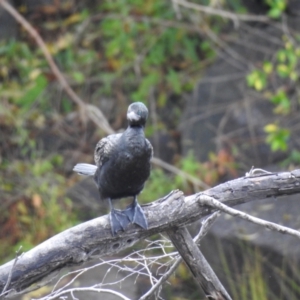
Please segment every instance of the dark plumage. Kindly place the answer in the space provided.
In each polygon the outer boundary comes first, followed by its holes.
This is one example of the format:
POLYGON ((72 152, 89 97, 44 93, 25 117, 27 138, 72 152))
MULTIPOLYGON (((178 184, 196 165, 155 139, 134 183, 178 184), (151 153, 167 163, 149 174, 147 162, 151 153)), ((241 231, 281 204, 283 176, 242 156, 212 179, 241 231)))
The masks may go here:
POLYGON ((137 224, 146 229, 148 225, 143 211, 137 202, 136 196, 143 190, 145 181, 149 178, 150 172, 150 162, 153 152, 151 144, 144 136, 144 129, 148 115, 148 111, 145 105, 139 101, 130 105, 127 112, 128 128, 122 133, 110 135, 100 140, 96 145, 94 157, 96 166, 87 164, 77 164, 73 170, 83 175, 93 175, 99 191, 101 199, 108 199, 111 207, 110 218, 113 236, 118 230, 124 230, 127 225, 131 222, 137 224), (117 199, 130 196, 134 197, 133 203, 123 211, 117 210, 113 208, 111 201, 117 199))

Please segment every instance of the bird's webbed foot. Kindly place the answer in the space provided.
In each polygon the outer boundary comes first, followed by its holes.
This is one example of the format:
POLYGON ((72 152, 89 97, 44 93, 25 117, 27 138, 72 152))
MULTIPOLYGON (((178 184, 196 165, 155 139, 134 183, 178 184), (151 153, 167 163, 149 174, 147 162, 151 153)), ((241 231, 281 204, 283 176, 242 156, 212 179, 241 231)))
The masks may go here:
POLYGON ((112 208, 110 214, 110 219, 112 235, 114 236, 118 231, 124 231, 130 222, 130 221, 127 215, 122 211, 112 208))
POLYGON ((145 229, 148 229, 148 223, 144 213, 140 205, 138 204, 136 196, 135 195, 133 203, 128 206, 124 211, 128 218, 132 223, 136 224, 145 229))

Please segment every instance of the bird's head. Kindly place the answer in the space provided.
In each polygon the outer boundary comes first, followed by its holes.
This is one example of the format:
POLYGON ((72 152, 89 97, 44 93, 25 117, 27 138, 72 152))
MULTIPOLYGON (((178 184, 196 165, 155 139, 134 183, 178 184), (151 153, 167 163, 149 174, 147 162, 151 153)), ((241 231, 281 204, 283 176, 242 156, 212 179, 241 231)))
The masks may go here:
POLYGON ((127 119, 129 123, 130 126, 145 126, 148 115, 148 110, 146 106, 143 103, 139 102, 134 102, 136 103, 132 103, 128 108, 127 115, 127 119))

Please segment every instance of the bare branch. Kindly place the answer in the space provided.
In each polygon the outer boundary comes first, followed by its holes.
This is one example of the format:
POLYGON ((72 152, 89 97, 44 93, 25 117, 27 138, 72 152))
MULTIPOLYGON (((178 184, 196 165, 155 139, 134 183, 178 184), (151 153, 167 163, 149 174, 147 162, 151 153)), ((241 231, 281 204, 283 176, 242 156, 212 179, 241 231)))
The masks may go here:
POLYGON ((7 292, 7 289, 11 282, 12 274, 19 258, 20 252, 22 248, 22 246, 20 246, 18 250, 16 252, 16 256, 11 269, 9 273, 7 281, 0 295, 0 297, 4 296, 7 292))
POLYGON ((219 280, 196 244, 193 240, 191 236, 186 227, 181 228, 174 228, 170 230, 166 230, 172 242, 176 247, 181 256, 190 270, 197 284, 202 288, 208 299, 221 300, 231 300, 231 298, 219 280))
POLYGON ((103 113, 99 108, 95 106, 90 104, 86 104, 86 108, 89 118, 100 128, 106 133, 109 134, 111 134, 116 133, 110 125, 103 113))
POLYGON ((202 12, 206 14, 219 16, 224 18, 226 19, 230 19, 235 22, 241 21, 256 22, 268 22, 272 21, 268 17, 264 16, 251 15, 243 14, 237 14, 223 10, 214 8, 213 7, 201 5, 183 0, 172 0, 173 4, 181 5, 181 6, 198 11, 202 12))
POLYGON ((260 168, 254 168, 254 166, 252 166, 249 172, 246 172, 245 176, 249 177, 254 176, 254 177, 258 175, 265 174, 271 174, 273 173, 260 168))
POLYGON ((109 289, 98 288, 95 286, 91 287, 75 288, 64 290, 63 290, 59 293, 55 294, 55 296, 47 296, 39 299, 42 300, 47 300, 58 299, 62 299, 63 295, 70 294, 72 294, 72 298, 75 299, 76 299, 73 294, 75 292, 90 292, 103 293, 112 294, 124 300, 132 300, 127 297, 123 295, 123 294, 113 290, 109 289))
MULTIPOLYGON (((179 265, 182 261, 182 257, 179 257, 173 264, 160 278, 156 283, 156 284, 151 287, 143 296, 138 299, 140 300, 145 300, 149 299, 168 279, 175 271, 179 265)), ((195 243, 199 244, 201 240, 207 233, 209 229, 215 221, 220 214, 221 213, 217 211, 210 216, 204 220, 203 220, 201 228, 198 235, 193 239, 195 243)))
POLYGON ((50 294, 38 300, 58 297, 62 291, 67 289, 71 292, 76 280, 80 280, 80 276, 98 267, 109 266, 109 267, 106 273, 102 278, 100 283, 92 286, 94 288, 103 288, 120 284, 130 277, 136 277, 136 279, 140 276, 146 277, 155 284, 158 281, 154 275, 154 270, 158 271, 162 267, 166 267, 165 261, 168 260, 167 264, 173 261, 178 256, 177 252, 166 253, 165 250, 169 248, 174 248, 170 240, 162 239, 163 240, 145 241, 148 243, 146 247, 140 250, 134 251, 127 256, 122 258, 101 260, 101 262, 94 265, 65 274, 60 278, 54 286, 50 294), (114 269, 117 273, 122 270, 122 276, 114 281, 105 282, 106 276, 114 269), (62 286, 58 288, 58 285, 67 280, 66 276, 72 279, 62 286), (159 254, 159 249, 160 251, 163 254, 159 254))
POLYGON ((167 163, 160 159, 156 157, 153 157, 152 159, 152 163, 166 170, 182 177, 185 178, 196 186, 200 188, 202 188, 206 189, 211 187, 199 179, 194 177, 174 166, 167 163))
MULTIPOLYGON (((127 230, 114 237, 111 236, 110 224, 108 216, 103 216, 78 225, 55 236, 22 255, 12 273, 11 280, 8 290, 14 289, 18 292, 39 281, 56 271, 68 266, 75 266, 85 261, 106 255, 111 255, 131 246, 138 241, 146 238, 156 233, 163 232, 172 228, 184 226, 212 213, 215 208, 201 204, 200 199, 203 193, 199 193, 186 197, 179 191, 174 191, 167 196, 143 207, 149 226, 148 231, 131 224, 127 230)), ((300 193, 300 169, 295 171, 270 174, 259 174, 258 176, 244 177, 227 182, 206 191, 205 194, 231 207, 240 204, 256 200, 260 200, 271 197, 278 197, 283 195, 300 193)), ((4 288, 9 276, 14 260, 0 266, 0 291, 4 288)))
POLYGON ((151 287, 143 296, 138 299, 140 300, 146 300, 150 299, 153 294, 163 285, 163 283, 167 281, 169 277, 173 274, 182 261, 182 257, 178 258, 168 270, 168 271, 164 273, 156 283, 156 284, 151 287))
POLYGON ((208 233, 209 230, 216 220, 220 215, 221 213, 218 211, 217 211, 213 213, 213 214, 202 221, 202 225, 198 235, 194 238, 194 240, 196 243, 200 243, 200 242, 204 236, 208 233))
POLYGON ((199 196, 199 201, 201 204, 210 206, 218 209, 233 216, 235 216, 243 219, 253 223, 259 225, 263 226, 271 230, 279 232, 284 234, 288 234, 292 236, 296 237, 300 239, 300 232, 296 230, 271 222, 263 220, 259 218, 251 216, 248 214, 229 207, 216 200, 212 197, 203 194, 199 196))

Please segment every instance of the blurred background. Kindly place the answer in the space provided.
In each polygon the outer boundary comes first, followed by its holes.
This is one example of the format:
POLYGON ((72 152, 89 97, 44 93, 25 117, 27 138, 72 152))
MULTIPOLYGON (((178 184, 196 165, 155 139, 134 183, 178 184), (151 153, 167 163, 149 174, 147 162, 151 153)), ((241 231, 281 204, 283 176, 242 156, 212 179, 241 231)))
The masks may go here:
MULTIPOLYGON (((65 0, 17 0, 8 2, 31 24, 41 37, 67 83, 86 104, 93 105, 102 111, 114 131, 126 128, 126 111, 130 102, 141 101, 147 105, 150 114, 145 133, 154 146, 155 157, 166 163, 153 166, 151 177, 139 199, 142 204, 155 200, 178 188, 188 195, 245 174, 253 166, 271 171, 296 169, 300 161, 300 118, 299 114, 300 92, 300 0, 200 0, 192 2, 181 0, 139 0, 89 1, 65 0)), ((108 134, 106 128, 97 125, 66 92, 50 67, 34 36, 23 27, 2 7, 0 2, 0 229, 0 259, 2 263, 13 258, 21 244, 25 251, 67 228, 107 212, 107 207, 98 201, 98 193, 92 179, 82 179, 71 171, 76 162, 93 163, 93 151, 98 140, 108 134)), ((284 236, 227 216, 221 216, 201 244, 202 251, 234 299, 300 299, 299 242, 292 237, 284 236)), ((299 197, 283 197, 244 204, 239 209, 274 222, 300 229, 299 197)), ((186 267, 183 263, 163 291, 164 299, 205 299, 193 283, 186 267)), ((136 298, 143 292, 144 282, 135 291, 136 298)), ((196 224, 189 229, 195 234, 200 226, 196 224)))

